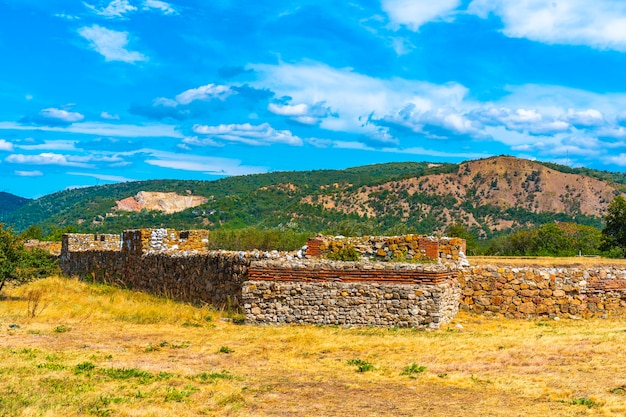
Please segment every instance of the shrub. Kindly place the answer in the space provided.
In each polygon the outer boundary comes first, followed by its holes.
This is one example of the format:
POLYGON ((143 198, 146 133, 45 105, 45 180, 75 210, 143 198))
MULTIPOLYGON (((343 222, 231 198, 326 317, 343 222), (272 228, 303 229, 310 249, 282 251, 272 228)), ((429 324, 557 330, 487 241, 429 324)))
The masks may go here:
POLYGON ((347 361, 348 365, 355 365, 357 368, 357 372, 365 372, 370 371, 374 369, 374 365, 366 361, 356 358, 358 359, 352 359, 347 361))
POLYGON ((340 249, 336 252, 329 253, 326 257, 331 260, 344 261, 356 261, 360 259, 360 254, 353 246, 349 246, 340 249))

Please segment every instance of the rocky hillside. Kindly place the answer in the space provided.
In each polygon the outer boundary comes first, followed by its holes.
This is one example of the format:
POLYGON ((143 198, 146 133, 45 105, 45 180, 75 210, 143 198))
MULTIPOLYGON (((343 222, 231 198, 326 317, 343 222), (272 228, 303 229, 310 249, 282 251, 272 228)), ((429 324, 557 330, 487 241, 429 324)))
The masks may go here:
POLYGON ((496 157, 461 163, 455 172, 413 177, 372 186, 362 186, 355 190, 338 189, 331 193, 305 196, 302 203, 322 206, 326 209, 373 218, 392 216, 407 222, 417 216, 417 222, 429 219, 441 227, 453 222, 460 222, 467 226, 496 231, 533 225, 542 214, 561 215, 563 220, 598 218, 604 215, 607 205, 615 196, 622 193, 617 185, 588 176, 557 171, 540 163, 512 157, 496 157))
POLYGON ((124 229, 142 227, 174 227, 180 229, 209 228, 239 228, 248 226, 343 234, 367 234, 434 233, 443 232, 452 222, 461 223, 482 237, 507 231, 557 221, 575 222, 600 227, 607 205, 626 188, 625 174, 562 166, 508 157, 494 157, 457 164, 403 163, 380 164, 340 170, 282 172, 226 178, 218 181, 152 181, 117 184, 59 192, 31 202, 8 216, 8 222, 20 230, 37 223, 46 230, 62 227, 75 227, 78 231, 118 232, 124 229))

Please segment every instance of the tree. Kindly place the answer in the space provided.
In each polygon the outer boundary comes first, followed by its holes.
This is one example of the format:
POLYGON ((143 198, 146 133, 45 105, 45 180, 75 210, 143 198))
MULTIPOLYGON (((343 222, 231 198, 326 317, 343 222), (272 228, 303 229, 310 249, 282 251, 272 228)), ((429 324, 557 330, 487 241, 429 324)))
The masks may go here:
POLYGON ((621 196, 616 196, 609 205, 607 209, 607 213, 604 218, 605 220, 605 226, 602 232, 602 250, 609 251, 616 249, 626 250, 626 199, 621 196))
POLYGON ((56 262, 53 256, 43 250, 37 249, 27 250, 24 246, 24 240, 19 236, 15 235, 11 228, 5 228, 4 224, 0 224, 0 291, 9 282, 16 284, 20 284, 51 275, 56 271, 56 262))
POLYGON ((466 249, 468 256, 469 254, 476 255, 477 245, 475 236, 465 228, 463 224, 454 222, 449 225, 445 232, 447 236, 460 238, 466 240, 466 249))

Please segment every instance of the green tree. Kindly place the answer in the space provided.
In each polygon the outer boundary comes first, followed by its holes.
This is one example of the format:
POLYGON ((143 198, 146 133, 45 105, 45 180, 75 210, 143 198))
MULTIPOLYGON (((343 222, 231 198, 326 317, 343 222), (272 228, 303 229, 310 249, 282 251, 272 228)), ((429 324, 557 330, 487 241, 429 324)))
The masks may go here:
POLYGON ((0 290, 2 290, 6 283, 20 284, 25 283, 38 278, 42 278, 53 274, 56 270, 56 262, 52 256, 48 253, 39 249, 27 250, 24 248, 23 239, 19 236, 15 235, 11 229, 0 223, 0 290))
POLYGON ((601 250, 610 251, 616 249, 626 250, 626 199, 621 196, 616 196, 609 205, 607 209, 607 213, 604 218, 605 220, 605 226, 602 231, 602 243, 601 250))
POLYGON ((475 255, 477 250, 477 246, 476 237, 472 233, 467 230, 463 224, 459 223, 451 223, 446 230, 446 235, 450 237, 455 237, 463 239, 466 241, 466 250, 468 255, 470 254, 475 255))

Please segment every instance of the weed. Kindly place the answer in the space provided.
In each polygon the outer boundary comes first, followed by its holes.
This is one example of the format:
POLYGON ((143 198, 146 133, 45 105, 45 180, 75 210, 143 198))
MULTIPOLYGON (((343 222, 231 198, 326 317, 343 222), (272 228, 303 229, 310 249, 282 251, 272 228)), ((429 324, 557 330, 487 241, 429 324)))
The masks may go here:
POLYGON ((600 405, 599 404, 593 400, 587 397, 578 397, 580 398, 575 398, 571 400, 570 404, 573 405, 583 405, 588 407, 589 408, 596 406, 600 405))
POLYGON ((233 352, 235 351, 226 346, 221 346, 219 350, 218 349, 218 353, 223 353, 228 354, 233 352))
POLYGON ((374 365, 366 361, 356 358, 358 359, 352 359, 347 361, 348 366, 349 365, 353 365, 357 367, 357 372, 365 372, 370 371, 374 369, 374 365))
POLYGON ((71 329, 70 327, 63 325, 58 325, 60 326, 56 326, 53 331, 56 333, 64 333, 70 331, 71 329))
POLYGON ((191 378, 197 380, 204 382, 217 382, 217 380, 231 380, 235 377, 227 371, 225 369, 224 371, 213 373, 206 373, 206 372, 192 376, 191 378))
POLYGON ((198 323, 189 322, 185 322, 181 325, 184 327, 191 327, 198 328, 202 327, 202 325, 198 323))
POLYGON ((189 341, 185 341, 179 344, 172 344, 169 346, 173 349, 184 349, 188 348, 191 344, 191 342, 189 341))
POLYGON ((216 404, 220 406, 229 406, 236 410, 242 407, 245 403, 245 398, 239 393, 232 393, 217 400, 216 404))
POLYGON ((535 324, 539 327, 549 327, 550 325, 550 323, 546 322, 538 322, 535 324))
POLYGON ((151 344, 151 342, 144 350, 144 352, 148 353, 151 352, 158 351, 162 348, 169 346, 169 344, 167 341, 163 341, 156 345, 156 346, 151 344))
POLYGON ((39 369, 58 370, 62 370, 66 367, 60 364, 59 364, 48 362, 40 364, 38 364, 37 367, 39 369))
POLYGON ((411 365, 405 367, 402 372, 401 375, 406 375, 412 377, 416 374, 423 373, 428 368, 425 366, 420 366, 416 363, 412 363, 411 365))
POLYGON ((199 389, 191 385, 186 385, 183 390, 179 390, 172 388, 168 388, 168 391, 165 397, 166 402, 170 401, 181 402, 186 398, 193 394, 195 392, 199 389))
POLYGON ((170 379, 176 376, 177 375, 168 372, 164 372, 162 371, 155 377, 159 380, 165 380, 170 379))
POLYGON ((446 376, 449 374, 445 373, 444 373, 437 374, 437 377, 442 378, 448 377, 446 376))
POLYGON ((348 246, 340 249, 336 252, 329 253, 326 257, 331 260, 344 261, 358 261, 361 256, 359 252, 352 246, 348 246))
POLYGON ((153 378, 154 377, 151 373, 135 368, 109 368, 101 371, 102 374, 110 378, 115 379, 120 379, 139 378, 144 381, 144 382, 153 378))
POLYGON ((26 295, 27 301, 27 314, 29 318, 33 318, 37 315, 41 313, 47 306, 47 304, 40 305, 42 301, 43 294, 43 290, 39 288, 35 289, 32 289, 28 291, 26 295))
POLYGON ((89 375, 96 367, 93 363, 89 362, 82 362, 84 363, 77 364, 74 368, 74 374, 78 375, 81 374, 87 374, 89 375))
POLYGON ((619 386, 621 387, 617 387, 610 390, 609 392, 613 394, 624 395, 626 394, 626 386, 619 386))
POLYGON ((492 382, 491 380, 487 379, 483 379, 479 378, 472 374, 471 377, 472 382, 473 382, 480 385, 484 385, 491 384, 492 382))

